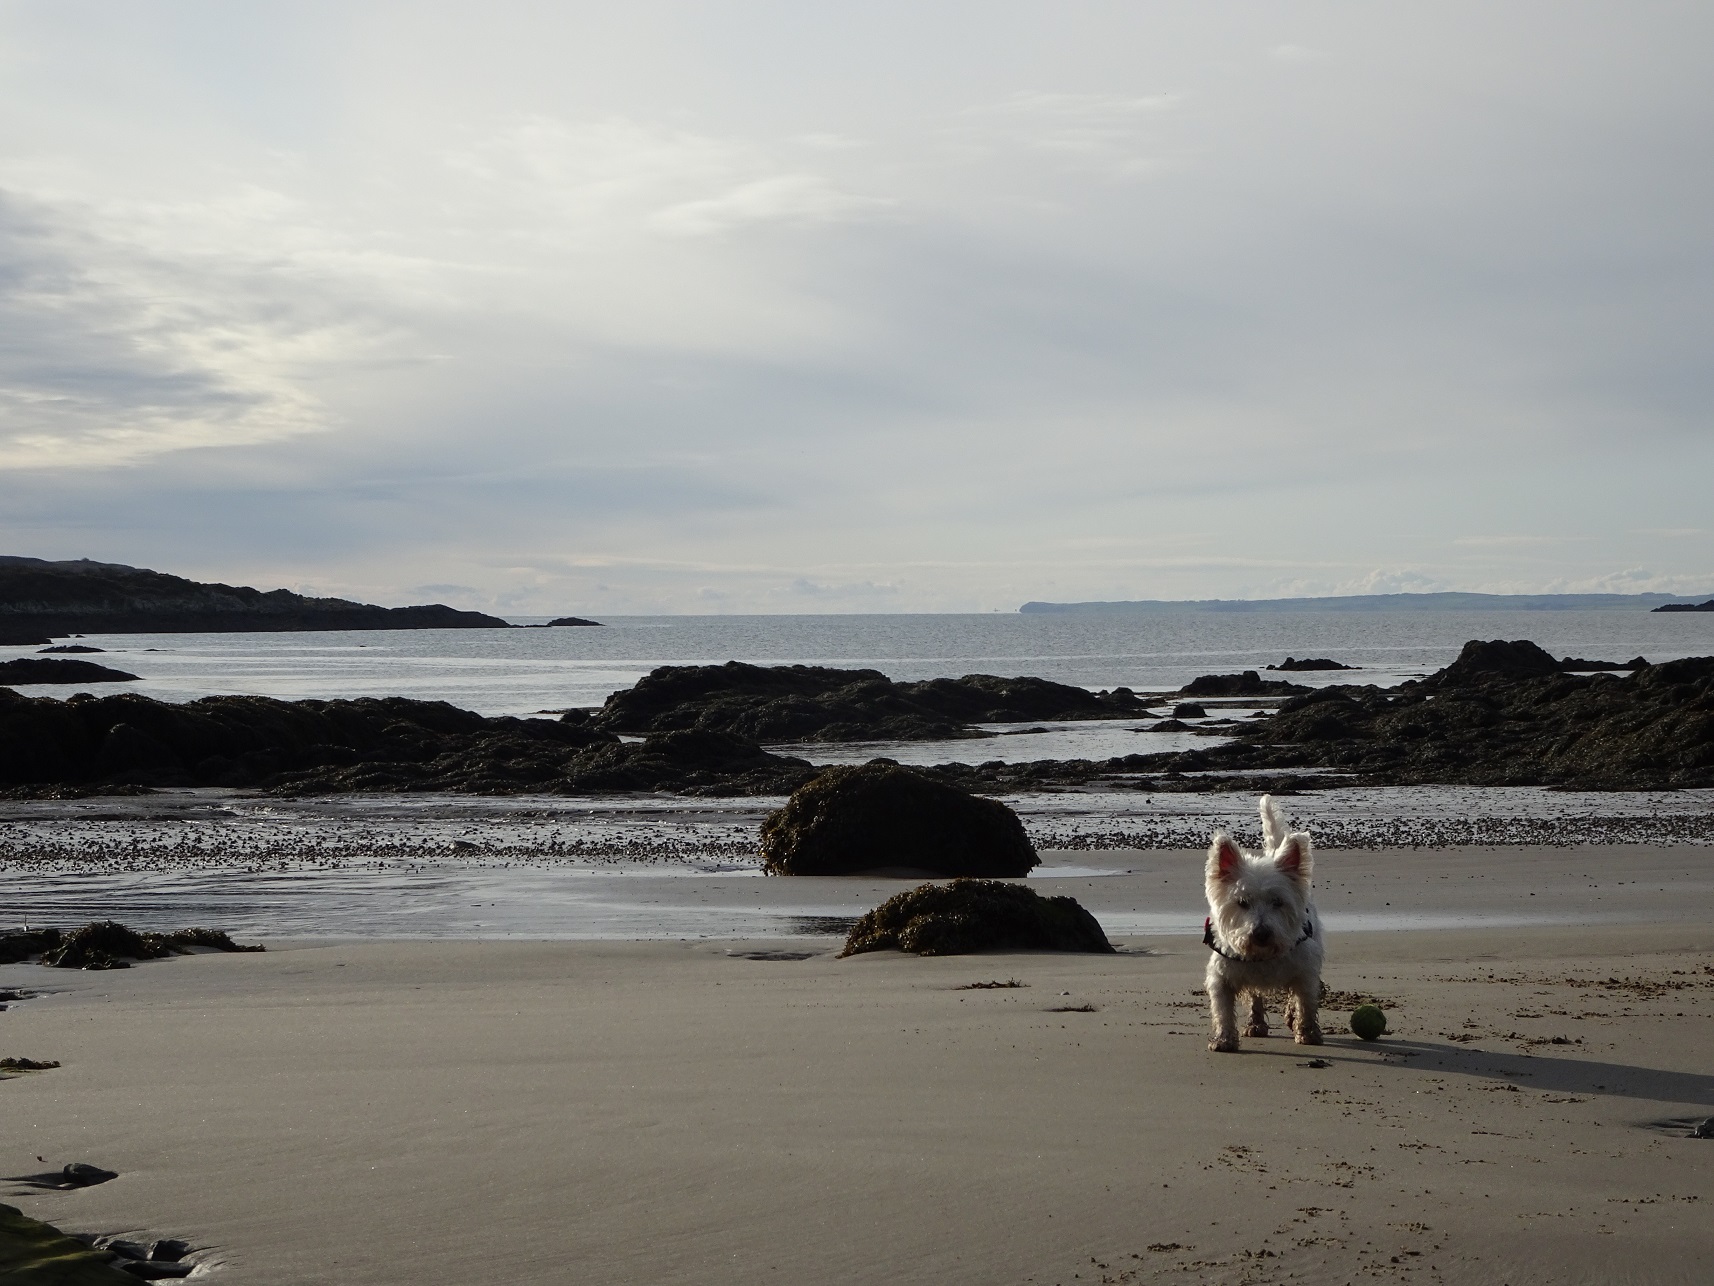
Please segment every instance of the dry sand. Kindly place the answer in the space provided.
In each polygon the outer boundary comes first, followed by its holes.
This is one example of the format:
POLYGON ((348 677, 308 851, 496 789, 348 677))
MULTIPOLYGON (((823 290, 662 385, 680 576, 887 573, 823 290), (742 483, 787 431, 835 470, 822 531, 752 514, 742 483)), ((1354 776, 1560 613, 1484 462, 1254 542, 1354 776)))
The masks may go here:
MULTIPOLYGON (((1329 986, 1386 1000, 1396 1034, 1374 1045, 1337 1033, 1319 1050, 1253 1039, 1238 1056, 1209 1054, 1199 984, 1206 954, 1194 935, 1127 938, 1120 956, 834 957, 825 945, 798 943, 275 943, 265 955, 197 955, 106 974, 0 967, 0 985, 40 991, 0 1016, 0 1054, 62 1060, 63 1067, 0 1082, 0 1173, 20 1176, 81 1159, 121 1172, 117 1181, 65 1194, 0 1182, 0 1199, 68 1229, 188 1237, 216 1280, 237 1283, 726 1283, 1461 1282, 1705 1282, 1714 1276, 1714 1142, 1678 1136, 1659 1123, 1714 1115, 1714 853, 1640 849, 1617 855, 1395 854, 1367 898, 1434 913, 1450 905, 1525 906, 1548 870, 1637 883, 1623 909, 1639 923, 1329 934, 1329 986), (965 984, 1013 979, 1024 987, 964 991, 965 984)), ((1329 907, 1359 868, 1322 857, 1329 907)), ((1086 893, 1069 879, 1041 891, 1086 893)))

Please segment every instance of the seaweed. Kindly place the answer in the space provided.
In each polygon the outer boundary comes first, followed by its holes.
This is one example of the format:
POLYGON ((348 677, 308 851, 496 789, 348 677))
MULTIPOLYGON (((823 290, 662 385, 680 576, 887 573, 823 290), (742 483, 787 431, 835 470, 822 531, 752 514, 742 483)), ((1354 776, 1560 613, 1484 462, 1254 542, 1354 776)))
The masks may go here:
POLYGON ((925 884, 893 897, 861 918, 851 932, 840 956, 892 949, 920 955, 964 954, 988 950, 1046 950, 1113 954, 1114 948, 1093 916, 1069 896, 1042 897, 1024 886, 991 880, 959 879, 945 885, 925 884))
POLYGON ((245 946, 237 944, 223 931, 192 927, 169 933, 140 933, 112 920, 92 922, 63 935, 56 934, 57 944, 42 952, 42 963, 47 966, 96 970, 129 967, 129 960, 159 959, 174 954, 184 954, 199 946, 226 952, 259 952, 265 949, 262 945, 245 946))

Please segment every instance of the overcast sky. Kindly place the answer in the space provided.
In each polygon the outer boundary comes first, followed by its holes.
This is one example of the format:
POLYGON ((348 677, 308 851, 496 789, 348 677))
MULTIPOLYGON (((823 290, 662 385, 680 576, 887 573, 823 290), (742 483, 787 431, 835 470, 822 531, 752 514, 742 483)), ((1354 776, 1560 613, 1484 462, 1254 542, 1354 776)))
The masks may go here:
POLYGON ((1011 610, 1027 599, 1246 597, 1400 589, 1713 591, 1714 9, 1705 3, 970 3, 513 3, 0 1, 0 552, 128 562, 213 580, 523 612, 1011 610))

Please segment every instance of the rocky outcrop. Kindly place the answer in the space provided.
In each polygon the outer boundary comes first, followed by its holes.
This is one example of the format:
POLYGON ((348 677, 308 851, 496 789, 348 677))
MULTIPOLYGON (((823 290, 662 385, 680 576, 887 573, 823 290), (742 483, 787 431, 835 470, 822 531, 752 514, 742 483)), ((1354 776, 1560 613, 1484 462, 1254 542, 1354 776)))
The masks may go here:
POLYGON ((1313 671, 1346 671, 1361 668, 1343 664, 1333 660, 1324 658, 1311 658, 1299 659, 1288 656, 1285 662, 1277 665, 1273 664, 1266 665, 1267 670, 1308 672, 1313 671))
POLYGON ((961 879, 944 886, 928 884, 898 895, 862 917, 850 932, 841 956, 884 950, 897 950, 920 955, 946 955, 990 951, 1042 950, 1099 953, 1115 951, 1096 919, 1069 896, 1042 897, 1024 886, 997 881, 961 879))
POLYGON ((1714 612, 1714 599, 1710 599, 1701 603, 1674 603, 1664 604, 1653 609, 1654 612, 1667 613, 1692 612, 1714 612))
POLYGON ((513 628, 500 618, 437 604, 387 608, 340 599, 302 596, 282 589, 264 592, 250 587, 198 582, 146 569, 83 560, 55 561, 0 555, 0 641, 48 643, 48 636, 86 633, 227 632, 444 628, 513 628))
POLYGON ((91 662, 65 659, 20 658, 0 663, 0 685, 8 686, 42 684, 81 684, 138 680, 140 676, 91 662))
POLYGON ((0 688, 0 784, 34 794, 45 788, 111 789, 126 786, 239 786, 299 794, 362 791, 448 791, 501 794, 535 791, 572 794, 611 790, 667 790, 704 794, 788 793, 815 771, 805 761, 769 754, 748 739, 699 731, 650 737, 640 743, 623 743, 613 734, 591 726, 581 713, 558 720, 484 717, 447 704, 396 698, 291 702, 252 696, 212 697, 176 705, 132 694, 108 697, 28 698, 0 688))
POLYGON ((764 869, 770 875, 845 875, 882 872, 907 872, 911 875, 1022 877, 1040 862, 1016 814, 999 801, 981 798, 884 759, 864 765, 827 769, 797 789, 785 805, 765 819, 760 835, 764 869))
MULTIPOLYGON (((1643 667, 1622 678, 1610 673, 1573 674, 1545 650, 1528 641, 1471 641, 1452 665, 1424 679, 1392 688, 1336 685, 1287 701, 1271 719, 1234 728, 1234 742, 1194 753, 1197 769, 1341 768, 1373 784, 1430 783, 1567 787, 1585 789, 1653 789, 1714 785, 1714 658, 1694 658, 1643 667)), ((1178 756, 1148 756, 1148 766, 1188 768, 1178 756)))
POLYGON ((548 627, 603 627, 601 622, 573 616, 556 618, 546 623, 548 627))
POLYGON ((970 726, 975 723, 1136 717, 1147 708, 1127 687, 1101 693, 1035 678, 1003 678, 983 674, 899 684, 876 670, 849 670, 800 665, 765 667, 730 661, 719 666, 668 666, 657 668, 630 689, 613 694, 595 717, 596 724, 617 732, 634 734, 693 729, 727 732, 762 742, 843 742, 873 740, 941 740, 984 735, 970 726))
POLYGON ((1197 697, 1233 697, 1290 695, 1311 691, 1308 687, 1285 680, 1263 680, 1257 671, 1248 670, 1239 674, 1205 675, 1194 679, 1182 689, 1182 695, 1197 697))

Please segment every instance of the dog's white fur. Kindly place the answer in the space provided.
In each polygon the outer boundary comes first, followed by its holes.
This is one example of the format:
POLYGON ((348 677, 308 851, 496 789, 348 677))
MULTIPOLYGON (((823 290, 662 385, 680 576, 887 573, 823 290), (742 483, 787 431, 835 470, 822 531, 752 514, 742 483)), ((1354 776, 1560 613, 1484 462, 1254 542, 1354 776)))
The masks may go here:
POLYGON ((1317 1017, 1324 952, 1321 925, 1311 898, 1312 853, 1309 834, 1287 831, 1274 800, 1265 795, 1258 804, 1263 827, 1263 852, 1247 854, 1222 830, 1214 834, 1207 861, 1205 885, 1217 950, 1210 953, 1206 979, 1213 1029, 1209 1049, 1229 1053, 1239 1049, 1236 1007, 1241 996, 1249 999, 1249 1020, 1242 1035, 1256 1037, 1268 1035, 1265 1006, 1268 995, 1286 994, 1286 1018, 1299 1044, 1323 1043, 1317 1017))

